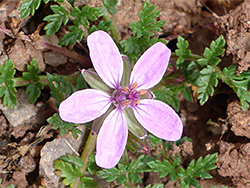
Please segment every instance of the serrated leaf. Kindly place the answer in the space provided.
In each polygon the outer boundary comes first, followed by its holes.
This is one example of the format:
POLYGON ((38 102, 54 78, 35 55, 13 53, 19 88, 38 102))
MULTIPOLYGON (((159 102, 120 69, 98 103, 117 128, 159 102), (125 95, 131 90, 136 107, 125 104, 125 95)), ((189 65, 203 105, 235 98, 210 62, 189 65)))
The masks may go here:
POLYGON ((123 47, 123 50, 129 58, 130 62, 136 62, 140 56, 144 51, 155 43, 160 41, 166 44, 167 42, 163 40, 156 37, 151 37, 154 35, 154 31, 161 31, 161 27, 165 26, 165 21, 157 21, 157 17, 159 16, 160 10, 155 10, 156 6, 154 5, 150 5, 149 1, 145 1, 143 6, 142 11, 139 12, 139 15, 140 21, 130 23, 130 29, 131 27, 133 33, 132 37, 129 38, 121 42, 121 46, 123 47))
POLYGON ((70 32, 66 33, 63 37, 59 42, 59 45, 64 46, 73 46, 77 41, 81 41, 84 35, 83 29, 82 31, 79 27, 78 27, 74 25, 75 26, 70 26, 69 28, 70 32))
POLYGON ((89 21, 96 21, 98 17, 102 16, 102 14, 99 10, 98 8, 91 8, 87 5, 81 9, 81 10, 76 7, 73 8, 71 12, 71 15, 75 17, 76 17, 73 21, 75 25, 79 27, 79 26, 84 25, 82 26, 87 26, 89 25, 89 21))
POLYGON ((188 49, 189 45, 188 41, 183 38, 184 37, 178 36, 177 40, 177 44, 176 44, 178 49, 176 50, 175 51, 175 52, 178 57, 177 62, 176 60, 177 68, 179 68, 181 64, 185 61, 186 58, 190 58, 191 54, 191 51, 188 49))
POLYGON ((3 105, 8 107, 9 108, 13 109, 16 105, 17 101, 17 99, 14 93, 16 92, 16 88, 14 87, 14 83, 13 79, 16 71, 15 72, 14 65, 12 59, 10 59, 3 64, 5 65, 0 65, 0 84, 2 84, 2 86, 0 88, 0 97, 3 97, 3 105))
POLYGON ((32 83, 28 85, 26 89, 26 93, 30 94, 28 95, 29 99, 32 104, 36 102, 36 101, 39 97, 41 94, 41 90, 42 90, 44 86, 40 83, 39 82, 37 83, 32 83))
POLYGON ((112 22, 110 21, 104 22, 103 20, 99 22, 97 26, 96 25, 92 25, 90 29, 88 31, 89 35, 90 34, 95 31, 99 30, 108 31, 110 30, 110 27, 112 22))
POLYGON ((64 179, 63 180, 62 182, 66 185, 73 186, 77 183, 78 179, 82 176, 84 176, 81 172, 81 166, 83 166, 78 164, 74 161, 79 161, 82 159, 78 158, 80 157, 69 155, 61 157, 57 160, 54 161, 54 168, 58 171, 60 172, 60 176, 64 179))
POLYGON ((80 74, 77 79, 77 81, 76 90, 80 90, 85 89, 87 88, 87 84, 82 75, 83 74, 80 74))
MULTIPOLYGON (((30 14, 33 15, 34 15, 35 11, 36 10, 38 9, 41 3, 41 0, 22 0, 25 1, 21 4, 20 9, 20 14, 22 19, 23 19, 30 15, 30 14)), ((46 1, 45 2, 46 4, 46 1)))
POLYGON ((52 5, 50 7, 54 13, 54 14, 46 16, 46 17, 42 20, 50 22, 43 28, 46 30, 46 35, 51 35, 56 33, 60 28, 62 24, 66 25, 69 19, 69 12, 67 11, 66 10, 64 6, 52 5))
POLYGON ((198 62, 201 66, 203 66, 207 65, 214 66, 218 65, 221 60, 217 57, 221 55, 225 52, 225 49, 223 48, 225 44, 225 42, 224 37, 221 34, 216 40, 211 42, 210 47, 211 48, 208 48, 206 47, 203 54, 204 58, 198 59, 197 63, 198 62))
POLYGON ((82 133, 81 130, 80 130, 76 127, 80 125, 72 123, 64 122, 63 119, 62 121, 60 117, 56 112, 53 116, 48 118, 47 121, 50 125, 51 124, 53 129, 59 129, 60 135, 62 135, 62 136, 68 133, 68 131, 70 131, 75 139, 78 138, 78 134, 81 134, 82 133))
POLYGON ((242 72, 241 75, 237 76, 236 73, 236 66, 232 65, 231 66, 224 68, 223 71, 224 76, 228 79, 228 83, 227 84, 232 88, 239 98, 240 100, 242 109, 245 110, 249 107, 250 99, 250 93, 249 89, 250 81, 250 72, 242 72))
POLYGON ((117 9, 115 7, 117 6, 118 2, 118 0, 103 0, 103 3, 104 5, 107 9, 110 14, 116 14, 117 13, 117 9))
POLYGON ((35 82, 38 82, 40 78, 39 78, 38 74, 40 73, 40 67, 39 69, 38 64, 35 58, 33 58, 29 65, 27 67, 27 72, 23 72, 22 75, 23 79, 27 81, 30 81, 31 80, 35 82))
POLYGON ((198 84, 199 88, 197 89, 198 97, 200 104, 202 105, 208 100, 209 96, 212 96, 214 92, 214 87, 216 87, 218 83, 218 75, 216 71, 215 73, 212 66, 208 66, 203 69, 202 69, 200 73, 200 77, 198 79, 198 84))
POLYGON ((55 98, 57 101, 56 105, 57 105, 65 99, 71 94, 75 91, 74 90, 72 84, 67 80, 63 78, 63 77, 56 74, 54 75, 50 75, 52 74, 47 73, 48 80, 49 82, 49 86, 51 90, 50 95, 55 98))
POLYGON ((94 180, 92 177, 81 177, 80 180, 83 184, 82 183, 79 187, 79 184, 77 188, 96 188, 98 185, 94 180))

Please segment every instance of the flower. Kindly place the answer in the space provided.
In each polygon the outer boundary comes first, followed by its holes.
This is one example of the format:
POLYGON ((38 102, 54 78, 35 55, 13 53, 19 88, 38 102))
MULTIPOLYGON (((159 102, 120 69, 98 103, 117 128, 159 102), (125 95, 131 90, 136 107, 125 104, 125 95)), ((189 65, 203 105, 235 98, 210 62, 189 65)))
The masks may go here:
POLYGON ((60 104, 59 109, 59 114, 63 121, 78 123, 84 123, 92 121, 101 116, 106 117, 103 121, 97 137, 96 150, 96 155, 95 157, 97 165, 104 168, 112 168, 118 163, 124 151, 128 136, 129 124, 131 128, 131 122, 137 122, 149 132, 156 136, 165 140, 174 141, 180 139, 183 129, 183 125, 179 117, 173 109, 168 105, 158 100, 141 97, 146 93, 161 80, 167 68, 171 52, 163 43, 158 42, 148 49, 139 59, 135 65, 125 86, 121 82, 126 83, 123 79, 123 74, 127 73, 124 66, 122 57, 117 46, 109 35, 103 31, 94 31, 87 39, 90 55, 95 71, 99 76, 98 78, 107 85, 105 89, 101 90, 95 89, 86 89, 75 92, 60 104))

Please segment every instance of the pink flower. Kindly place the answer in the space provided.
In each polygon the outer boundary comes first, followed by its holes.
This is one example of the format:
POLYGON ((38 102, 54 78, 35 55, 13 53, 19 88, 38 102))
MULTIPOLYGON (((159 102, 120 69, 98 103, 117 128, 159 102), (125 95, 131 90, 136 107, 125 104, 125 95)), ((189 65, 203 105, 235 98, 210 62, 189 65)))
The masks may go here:
POLYGON ((96 31, 90 35, 87 39, 91 59, 95 70, 104 83, 111 88, 112 93, 107 92, 95 89, 85 89, 74 93, 60 104, 59 109, 59 115, 64 121, 76 123, 84 123, 92 121, 101 116, 113 105, 113 110, 109 113, 103 122, 97 137, 96 154, 95 158, 98 166, 105 168, 112 168, 118 163, 124 151, 128 136, 128 119, 123 110, 131 109, 133 115, 140 124, 148 131, 154 135, 165 140, 174 141, 180 139, 183 129, 183 125, 179 117, 171 107, 161 101, 152 99, 142 99, 141 96, 161 80, 167 68, 171 52, 163 43, 158 42, 151 47, 139 58, 132 71, 127 86, 121 86, 121 82, 124 70, 123 60, 118 48, 110 36, 103 31, 96 31))

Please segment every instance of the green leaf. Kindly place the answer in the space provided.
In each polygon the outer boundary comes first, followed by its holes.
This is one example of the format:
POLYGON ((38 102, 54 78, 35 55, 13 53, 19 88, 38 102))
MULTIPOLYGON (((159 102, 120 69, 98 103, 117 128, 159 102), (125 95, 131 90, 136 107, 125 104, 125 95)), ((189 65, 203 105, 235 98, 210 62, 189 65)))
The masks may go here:
POLYGON ((103 0, 103 3, 104 5, 107 9, 110 14, 116 14, 117 13, 117 9, 115 7, 117 6, 118 2, 118 0, 103 0))
POLYGON ((164 184, 154 184, 153 186, 149 185, 148 185, 144 188, 164 188, 164 184))
POLYGON ((95 31, 99 30, 108 31, 110 30, 110 27, 112 22, 110 21, 104 22, 103 20, 101 21, 97 24, 97 27, 96 25, 92 25, 90 29, 88 31, 89 35, 90 34, 95 31))
POLYGON ((157 21, 157 19, 160 13, 160 10, 154 10, 156 9, 156 5, 152 5, 147 1, 146 0, 143 6, 142 11, 139 12, 139 15, 140 21, 136 22, 132 22, 130 25, 131 30, 132 28, 133 35, 129 38, 121 42, 121 46, 122 46, 124 52, 129 58, 130 62, 135 62, 145 50, 157 42, 162 42, 166 44, 167 43, 166 41, 162 39, 158 39, 157 37, 151 37, 154 35, 154 31, 161 31, 161 27, 165 26, 165 21, 157 21))
POLYGON ((26 89, 26 93, 27 93, 30 95, 28 96, 30 101, 32 104, 35 103, 38 98, 41 94, 41 90, 42 90, 44 86, 40 83, 39 82, 37 83, 32 83, 28 85, 26 89))
POLYGON ((23 79, 27 81, 32 81, 35 83, 29 83, 26 89, 26 93, 30 94, 28 96, 31 103, 35 103, 38 98, 41 94, 41 91, 44 87, 42 83, 38 82, 40 79, 38 75, 40 72, 40 68, 39 70, 38 64, 35 58, 33 58, 29 65, 27 67, 27 72, 23 72, 22 75, 23 79))
POLYGON ((208 100, 209 96, 212 96, 214 92, 214 87, 216 87, 218 83, 218 75, 216 71, 215 73, 212 66, 208 66, 201 70, 199 79, 198 80, 198 84, 199 88, 197 89, 198 97, 200 104, 202 105, 208 100))
POLYGON ((96 183, 92 177, 81 177, 80 179, 81 183, 84 183, 79 185, 78 184, 78 188, 96 188, 98 186, 97 181, 96 183))
POLYGON ((39 70, 38 64, 35 58, 33 58, 29 65, 27 67, 27 72, 23 72, 22 75, 23 79, 27 81, 30 81, 31 80, 35 82, 38 82, 40 78, 39 78, 38 74, 40 73, 40 68, 39 70))
POLYGON ((2 86, 0 88, 0 97, 3 97, 3 105, 8 107, 9 108, 13 109, 15 106, 17 102, 17 99, 14 93, 16 92, 16 88, 14 87, 14 83, 13 79, 16 71, 15 72, 14 65, 12 59, 10 59, 3 64, 5 65, 0 65, 0 84, 2 84, 2 86))
POLYGON ((50 125, 51 124, 53 129, 59 129, 59 132, 61 136, 62 136, 68 133, 68 131, 70 131, 75 139, 78 138, 78 134, 81 134, 82 133, 81 130, 80 130, 76 127, 80 125, 72 123, 64 122, 63 119, 62 121, 60 117, 56 112, 52 117, 48 118, 47 121, 50 125))
POLYGON ((87 88, 87 84, 82 75, 83 74, 80 74, 77 79, 77 81, 76 90, 80 90, 85 89, 87 88))
POLYGON ((208 173, 204 171, 211 170, 217 168, 217 166, 213 163, 216 163, 218 154, 216 153, 213 154, 209 154, 204 157, 204 158, 201 157, 195 162, 193 159, 190 163, 187 168, 186 172, 186 176, 184 179, 187 184, 190 184, 196 187, 198 187, 199 184, 198 183, 193 177, 200 177, 206 179, 210 179, 213 177, 208 173))
POLYGON ((69 13, 64 6, 52 5, 50 7, 54 14, 46 16, 46 17, 42 20, 50 22, 43 28, 46 30, 46 35, 51 35, 57 32, 60 28, 62 24, 66 25, 69 19, 69 13))
POLYGON ((183 95, 187 100, 191 101, 193 100, 190 88, 186 87, 184 82, 183 84, 177 85, 170 85, 157 90, 157 91, 152 92, 155 94, 156 98, 168 104, 173 107, 176 111, 179 111, 179 102, 178 93, 183 93, 183 95))
POLYGON ((72 84, 67 80, 63 78, 63 77, 56 74, 54 75, 50 75, 52 74, 47 73, 48 80, 49 82, 49 86, 51 90, 51 93, 50 91, 51 96, 55 98, 57 101, 56 105, 58 106, 59 104, 60 103, 65 99, 71 94, 75 91, 74 90, 72 84))
POLYGON ((96 21, 103 13, 100 12, 98 8, 91 8, 87 5, 80 10, 79 8, 75 7, 72 9, 71 14, 72 16, 76 17, 73 21, 75 25, 79 27, 80 25, 87 26, 89 25, 89 21, 96 21))
POLYGON ((236 66, 232 65, 228 67, 226 67, 222 70, 224 77, 226 77, 228 81, 229 86, 232 87, 232 88, 239 98, 240 100, 242 109, 245 110, 249 107, 250 99, 250 94, 249 90, 250 82, 250 73, 248 70, 247 72, 245 71, 240 74, 242 75, 237 76, 236 73, 236 66))
POLYGON ((130 181, 132 182, 132 181, 136 183, 141 183, 141 179, 139 175, 138 177, 138 173, 143 172, 147 172, 151 170, 147 165, 148 162, 151 158, 142 155, 138 157, 136 161, 132 161, 127 165, 121 164, 123 163, 118 163, 118 168, 115 167, 110 169, 104 169, 96 173, 102 178, 106 179, 107 182, 111 182, 115 180, 116 180, 118 184, 121 184, 125 182, 127 178, 127 174, 130 181))
POLYGON ((177 62, 176 60, 177 68, 185 61, 185 59, 192 57, 191 56, 191 51, 188 49, 189 45, 188 41, 183 38, 184 37, 178 36, 177 41, 177 48, 178 48, 175 52, 178 57, 177 62))
POLYGON ((85 175, 81 173, 81 168, 83 164, 82 165, 81 160, 79 157, 70 155, 65 156, 59 158, 59 159, 54 161, 54 168, 61 173, 60 174, 60 175, 63 179, 63 181, 62 181, 65 185, 73 187, 77 182, 80 177, 84 176, 85 175))
POLYGON ((203 54, 204 58, 198 60, 197 62, 202 66, 209 65, 214 66, 218 65, 221 60, 216 56, 218 56, 222 55, 225 51, 224 47, 225 43, 224 37, 221 34, 216 40, 211 42, 210 47, 211 48, 205 48, 204 52, 203 54))
MULTIPOLYGON (((38 9, 41 3, 41 0, 21 0, 24 1, 21 5, 20 8, 20 14, 22 19, 23 19, 30 15, 30 14, 33 15, 34 15, 35 11, 36 10, 38 9)), ((45 2, 46 4, 46 1, 45 2)))
POLYGON ((59 45, 64 46, 73 46, 77 41, 81 41, 84 35, 83 29, 82 31, 79 27, 78 27, 74 25, 75 26, 70 26, 69 28, 70 32, 66 33, 63 37, 59 42, 59 45))

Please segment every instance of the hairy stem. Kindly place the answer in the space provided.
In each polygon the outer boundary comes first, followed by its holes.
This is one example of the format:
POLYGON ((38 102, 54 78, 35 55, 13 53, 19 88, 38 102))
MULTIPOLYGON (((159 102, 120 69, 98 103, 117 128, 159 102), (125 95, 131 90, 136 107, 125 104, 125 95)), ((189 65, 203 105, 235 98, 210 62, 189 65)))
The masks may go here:
POLYGON ((106 8, 106 13, 107 14, 103 15, 104 20, 107 21, 111 21, 110 30, 112 36, 115 41, 119 42, 121 38, 120 33, 118 27, 118 25, 116 21, 113 16, 109 14, 107 9, 106 8))
POLYGON ((83 151, 81 156, 82 162, 83 160, 83 165, 81 169, 82 174, 84 174, 86 170, 87 166, 87 163, 90 155, 91 155, 95 148, 97 136, 96 134, 92 134, 92 132, 90 132, 87 140, 83 151))
MULTIPOLYGON (((17 78, 13 78, 14 84, 13 86, 16 87, 21 87, 26 86, 31 83, 36 83, 31 80, 29 81, 24 80, 23 77, 15 77, 17 78)), ((38 77, 41 79, 38 81, 44 85, 49 85, 49 83, 47 75, 43 75, 38 77)), ((65 79, 71 82, 73 85, 76 84, 77 76, 61 76, 65 79)))
MULTIPOLYGON (((186 58, 184 59, 190 61, 194 60, 194 61, 202 58, 202 56, 195 54, 191 54, 189 58, 186 58)), ((174 51, 173 53, 172 51, 171 56, 171 60, 177 60, 179 58, 174 51)))
POLYGON ((218 77, 225 83, 234 90, 235 93, 237 93, 237 89, 233 83, 232 85, 232 81, 226 76, 225 76, 219 68, 220 67, 214 66, 213 69, 214 67, 214 71, 218 73, 218 77))

